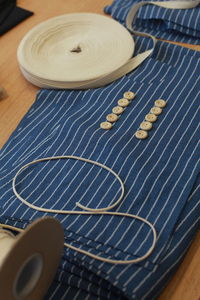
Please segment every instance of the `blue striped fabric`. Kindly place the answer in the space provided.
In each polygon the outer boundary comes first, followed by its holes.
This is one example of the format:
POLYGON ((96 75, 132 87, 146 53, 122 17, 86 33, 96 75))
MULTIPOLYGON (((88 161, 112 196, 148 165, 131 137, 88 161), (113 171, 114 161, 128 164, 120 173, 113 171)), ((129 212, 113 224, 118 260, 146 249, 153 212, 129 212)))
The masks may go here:
MULTIPOLYGON (((149 258, 137 264, 121 265, 114 265, 98 261, 66 248, 56 276, 47 294, 46 299, 118 299, 152 300, 156 298, 171 276, 187 250, 198 228, 200 203, 199 198, 200 181, 198 177, 199 167, 198 155, 199 151, 199 119, 200 53, 181 47, 159 41, 152 57, 147 59, 139 68, 115 82, 102 88, 85 90, 40 90, 35 102, 3 148, 0 154, 1 181, 0 202, 0 222, 24 228, 36 218, 48 215, 32 209, 19 202, 12 192, 12 179, 21 166, 37 158, 60 155, 75 155, 91 159, 107 165, 117 173, 125 184, 125 196, 122 202, 114 211, 125 212, 141 216, 153 223, 158 233, 158 239, 155 250, 149 258), (158 97, 167 100, 167 105, 149 133, 147 140, 137 140, 134 134, 158 97), (128 90, 135 91, 136 97, 120 117, 111 130, 105 131, 100 128, 100 123, 104 121, 124 92, 128 90)), ((79 200, 83 205, 95 208, 104 207, 116 201, 120 192, 119 182, 109 173, 96 166, 73 160, 44 162, 30 167, 20 174, 17 183, 17 189, 23 197, 36 205, 49 208, 77 210, 75 203, 79 200)), ((77 247, 108 258, 123 259, 132 259, 145 254, 152 242, 152 233, 148 227, 137 220, 133 221, 124 217, 100 216, 86 216, 51 214, 63 224, 66 241, 77 247)), ((149 48, 151 41, 140 37, 136 42, 137 53, 149 48)))
MULTIPOLYGON (((196 8, 184 10, 178 9, 168 9, 156 6, 151 5, 147 5, 140 8, 138 13, 136 21, 133 27, 137 31, 149 33, 161 39, 169 40, 199 45, 200 43, 200 5, 196 8)), ((140 0, 114 0, 112 4, 106 7, 105 8, 105 12, 113 16, 114 18, 122 23, 124 23, 127 15, 131 7, 136 3, 141 2, 140 0)), ((156 0, 153 2, 160 1, 167 1, 165 0, 156 0)), ((149 0, 142 0, 147 1, 149 0)))

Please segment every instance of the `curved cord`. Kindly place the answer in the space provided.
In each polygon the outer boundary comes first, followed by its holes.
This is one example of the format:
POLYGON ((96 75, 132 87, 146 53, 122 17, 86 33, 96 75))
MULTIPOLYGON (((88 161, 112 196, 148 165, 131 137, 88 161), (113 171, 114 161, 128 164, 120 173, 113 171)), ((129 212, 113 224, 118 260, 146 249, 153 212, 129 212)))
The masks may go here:
MULTIPOLYGON (((44 212, 63 214, 80 215, 108 215, 126 217, 133 218, 141 221, 147 224, 151 229, 153 233, 153 241, 151 246, 144 256, 142 256, 135 259, 129 260, 120 260, 108 259, 91 253, 71 245, 72 244, 64 243, 65 246, 76 251, 86 255, 94 259, 104 262, 115 264, 123 264, 136 263, 141 261, 147 258, 152 252, 155 246, 156 242, 156 231, 154 227, 150 222, 143 218, 138 216, 126 213, 114 212, 105 212, 105 210, 111 209, 117 205, 121 200, 124 194, 124 185, 120 178, 113 170, 102 164, 88 159, 76 156, 58 156, 54 157, 48 157, 35 160, 21 167, 19 171, 18 171, 13 179, 12 185, 14 193, 19 200, 29 207, 36 210, 44 212), (22 171, 24 169, 31 165, 36 163, 50 160, 65 159, 70 159, 68 158, 79 160, 93 164, 101 167, 112 173, 116 177, 120 183, 122 192, 118 200, 113 204, 107 207, 99 209, 95 209, 89 208, 84 206, 79 203, 76 203, 77 206, 87 211, 84 211, 58 210, 54 209, 50 209, 37 206, 30 203, 20 196, 16 189, 16 181, 18 176, 22 171)), ((16 230, 16 227, 0 224, 2 227, 16 230)))
MULTIPOLYGON (((95 215, 109 215, 127 217, 139 220, 143 222, 148 225, 151 229, 153 233, 153 241, 151 246, 147 252, 142 256, 135 259, 127 260, 117 260, 105 258, 91 253, 85 250, 83 250, 72 245, 64 242, 64 246, 95 259, 104 262, 114 264, 126 264, 137 263, 142 261, 148 257, 151 254, 155 247, 157 236, 156 231, 153 225, 147 220, 139 216, 126 213, 112 212, 99 212, 101 213, 95 212, 87 212, 71 211, 70 214, 74 214, 95 215)), ((0 224, 1 227, 14 230, 21 232, 23 230, 13 226, 9 225, 0 224)))
POLYGON ((12 185, 13 191, 17 198, 23 202, 23 203, 32 208, 40 211, 47 212, 56 213, 67 214, 72 212, 68 210, 56 210, 39 207, 30 203, 24 199, 20 196, 16 189, 16 180, 19 174, 26 168, 36 163, 50 160, 67 159, 72 159, 79 160, 92 164, 96 165, 108 171, 114 175, 120 183, 121 187, 121 194, 117 201, 111 205, 103 208, 95 209, 87 207, 83 205, 78 202, 75 203, 78 207, 83 209, 87 211, 96 212, 100 212, 110 210, 120 203, 124 195, 124 185, 121 179, 120 178, 113 170, 106 166, 98 162, 94 161, 84 158, 76 156, 66 155, 68 156, 60 156, 48 157, 35 160, 21 167, 16 174, 13 179, 12 185))

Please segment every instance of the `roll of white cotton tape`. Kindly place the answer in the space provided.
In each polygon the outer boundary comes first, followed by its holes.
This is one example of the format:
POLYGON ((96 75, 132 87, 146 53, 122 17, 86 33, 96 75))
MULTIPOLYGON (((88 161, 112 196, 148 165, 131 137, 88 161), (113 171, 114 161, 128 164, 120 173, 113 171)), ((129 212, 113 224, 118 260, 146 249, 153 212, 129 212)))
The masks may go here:
POLYGON ((98 14, 84 13, 68 14, 50 19, 36 26, 24 37, 19 46, 18 51, 18 59, 21 71, 27 80, 40 87, 49 88, 74 89, 83 89, 100 87, 116 80, 137 68, 144 60, 152 54, 156 44, 156 38, 150 34, 134 31, 133 26, 138 11, 142 6, 149 5, 154 5, 163 7, 169 9, 189 9, 195 7, 199 4, 200 0, 194 0, 190 1, 164 1, 160 2, 146 1, 139 2, 132 6, 126 18, 126 26, 128 30, 117 22, 110 18, 98 14), (132 58, 135 49, 134 41, 129 31, 136 35, 152 38, 154 47, 132 58))
POLYGON ((89 13, 76 13, 74 14, 67 14, 50 19, 38 25, 28 32, 22 40, 18 48, 18 59, 21 71, 30 82, 41 87, 58 88, 85 88, 98 86, 99 82, 93 82, 113 72, 125 64, 132 56, 134 52, 134 42, 132 37, 128 30, 120 24, 112 19, 101 15, 89 13))

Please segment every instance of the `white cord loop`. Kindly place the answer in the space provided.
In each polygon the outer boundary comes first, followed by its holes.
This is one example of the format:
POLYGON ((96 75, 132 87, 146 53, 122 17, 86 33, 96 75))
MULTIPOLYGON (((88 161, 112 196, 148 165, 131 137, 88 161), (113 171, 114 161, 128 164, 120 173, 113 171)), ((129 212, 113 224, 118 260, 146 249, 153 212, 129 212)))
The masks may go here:
MULTIPOLYGON (((106 212, 106 210, 110 210, 120 203, 123 197, 124 193, 124 185, 120 178, 113 170, 102 164, 88 159, 76 156, 58 156, 52 157, 42 158, 31 162, 25 165, 18 171, 13 179, 12 185, 14 193, 19 200, 27 206, 38 211, 61 214, 80 215, 106 215, 126 217, 133 218, 141 221, 148 225, 151 229, 153 233, 153 241, 151 246, 145 255, 135 259, 129 260, 118 260, 108 259, 91 253, 66 243, 64 245, 69 248, 86 255, 90 257, 98 260, 104 262, 115 264, 123 264, 136 263, 141 261, 147 258, 152 252, 155 246, 156 242, 156 231, 154 227, 150 222, 143 218, 136 215, 126 213, 114 212, 106 212), (81 208, 87 211, 80 211, 62 210, 50 209, 37 206, 30 203, 20 196, 16 189, 16 181, 19 174, 26 168, 36 163, 52 160, 57 160, 59 159, 71 159, 80 160, 92 164, 96 165, 108 171, 114 175, 120 183, 121 187, 121 194, 117 201, 113 204, 107 207, 102 208, 98 209, 94 209, 84 206, 79 203, 75 204, 81 208)), ((0 226, 12 229, 16 228, 8 225, 0 224, 0 226)))
POLYGON ((18 176, 22 171, 23 170, 32 165, 41 162, 52 160, 67 159, 71 159, 83 161, 92 164, 96 165, 106 170, 111 173, 116 177, 119 182, 121 186, 121 194, 119 198, 118 198, 116 202, 109 206, 102 208, 95 209, 87 207, 83 205, 78 202, 76 204, 78 207, 83 209, 87 211, 96 212, 100 212, 110 210, 116 206, 120 203, 124 195, 124 185, 121 179, 120 178, 113 170, 106 166, 98 162, 94 161, 84 158, 76 156, 57 156, 53 157, 48 157, 35 160, 27 164, 20 168, 20 169, 16 174, 14 178, 12 183, 13 191, 17 198, 26 205, 30 207, 39 211, 53 213, 68 214, 72 212, 68 210, 55 210, 39 207, 30 203, 24 199, 20 196, 16 189, 16 180, 18 176))

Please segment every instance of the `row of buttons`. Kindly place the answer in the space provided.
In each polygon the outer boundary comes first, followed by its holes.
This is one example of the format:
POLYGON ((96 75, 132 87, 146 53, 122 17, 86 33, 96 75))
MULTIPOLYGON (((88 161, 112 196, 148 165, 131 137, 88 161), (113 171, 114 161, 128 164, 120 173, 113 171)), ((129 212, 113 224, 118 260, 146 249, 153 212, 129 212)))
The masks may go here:
POLYGON ((155 101, 155 105, 145 117, 145 121, 143 121, 140 125, 140 129, 142 130, 138 130, 135 134, 136 138, 141 139, 146 139, 148 136, 148 131, 152 129, 153 125, 151 124, 154 123, 157 119, 159 117, 156 117, 162 113, 162 109, 166 106, 166 101, 161 99, 159 99, 155 101))
POLYGON ((124 98, 118 100, 118 106, 117 106, 112 109, 112 113, 107 115, 106 118, 107 121, 100 124, 100 127, 105 130, 108 130, 112 128, 112 124, 118 120, 120 115, 122 114, 124 110, 130 103, 135 97, 135 93, 134 93, 130 91, 126 91, 123 96, 124 98))

